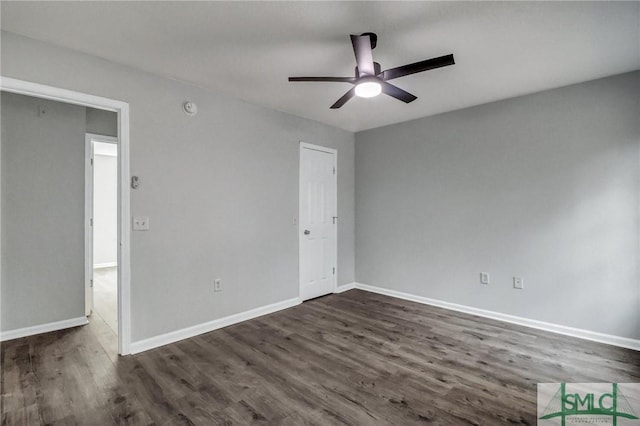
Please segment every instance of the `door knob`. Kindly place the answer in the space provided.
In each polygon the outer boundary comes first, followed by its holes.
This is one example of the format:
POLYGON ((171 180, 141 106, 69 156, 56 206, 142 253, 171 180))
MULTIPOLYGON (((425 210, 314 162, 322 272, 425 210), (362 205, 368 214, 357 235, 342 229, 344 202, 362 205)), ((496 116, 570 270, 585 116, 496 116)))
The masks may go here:
POLYGON ((308 230, 304 230, 304 235, 309 235, 310 233, 310 231, 308 230))

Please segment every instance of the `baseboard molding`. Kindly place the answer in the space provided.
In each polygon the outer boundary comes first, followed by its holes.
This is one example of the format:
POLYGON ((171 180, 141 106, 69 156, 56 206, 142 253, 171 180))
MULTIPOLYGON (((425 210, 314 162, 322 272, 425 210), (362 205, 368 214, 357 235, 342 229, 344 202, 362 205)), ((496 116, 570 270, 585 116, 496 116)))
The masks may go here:
POLYGON ((156 336, 131 343, 130 350, 130 354, 135 354, 162 346, 222 328, 275 312, 295 306, 301 303, 300 299, 298 297, 257 308, 211 321, 156 336))
POLYGON ((75 318, 59 321, 42 324, 23 328, 0 332, 0 341, 6 341, 38 334, 80 326, 88 324, 88 319, 84 316, 75 318))
POLYGON ((115 267, 117 266, 117 262, 108 262, 104 263, 93 264, 93 269, 98 269, 102 268, 115 267))
POLYGON ((340 293, 356 288, 356 283, 354 282, 346 284, 337 287, 334 293, 340 293))
POLYGON ((640 340, 590 331, 516 316, 501 313, 467 306, 424 297, 359 283, 355 283, 355 288, 388 296, 456 311, 492 319, 568 336, 630 349, 640 351, 640 340))

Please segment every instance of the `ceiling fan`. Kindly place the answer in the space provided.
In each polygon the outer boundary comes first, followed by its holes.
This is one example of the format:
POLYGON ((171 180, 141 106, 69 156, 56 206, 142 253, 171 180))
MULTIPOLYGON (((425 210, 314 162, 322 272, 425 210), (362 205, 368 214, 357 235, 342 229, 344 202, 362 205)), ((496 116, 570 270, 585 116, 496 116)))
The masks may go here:
POLYGON ((355 77, 289 77, 289 82, 341 82, 350 83, 355 85, 332 105, 331 109, 338 109, 354 96, 367 98, 374 97, 383 93, 407 103, 414 101, 417 97, 387 82, 390 80, 412 74, 455 64, 453 54, 443 56, 381 71, 380 64, 373 61, 372 52, 377 43, 377 34, 369 32, 358 35, 350 35, 356 59, 355 77))

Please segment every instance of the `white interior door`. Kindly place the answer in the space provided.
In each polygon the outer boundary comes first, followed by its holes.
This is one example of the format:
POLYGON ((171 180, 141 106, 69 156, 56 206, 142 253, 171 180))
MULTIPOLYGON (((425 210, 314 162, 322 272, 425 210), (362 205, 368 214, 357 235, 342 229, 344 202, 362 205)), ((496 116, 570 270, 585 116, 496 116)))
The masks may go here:
POLYGON ((302 143, 300 151, 300 197, 299 228, 300 238, 299 242, 300 252, 300 295, 303 301, 334 292, 336 287, 337 233, 337 195, 336 162, 337 152, 331 149, 302 143))

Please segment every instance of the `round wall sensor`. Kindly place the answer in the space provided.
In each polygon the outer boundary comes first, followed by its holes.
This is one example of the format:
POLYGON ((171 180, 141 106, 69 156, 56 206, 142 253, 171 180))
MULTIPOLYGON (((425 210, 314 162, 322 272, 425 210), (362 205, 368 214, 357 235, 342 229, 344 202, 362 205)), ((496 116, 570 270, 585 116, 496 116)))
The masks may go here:
POLYGON ((194 115, 198 112, 197 106, 194 102, 187 101, 183 103, 183 108, 184 112, 188 115, 194 115))

